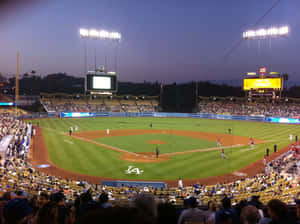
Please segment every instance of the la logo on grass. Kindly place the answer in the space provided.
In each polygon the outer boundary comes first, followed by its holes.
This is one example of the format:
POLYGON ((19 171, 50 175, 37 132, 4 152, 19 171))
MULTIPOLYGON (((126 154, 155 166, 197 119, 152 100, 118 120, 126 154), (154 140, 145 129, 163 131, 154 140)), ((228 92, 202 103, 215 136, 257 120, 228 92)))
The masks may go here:
POLYGON ((145 171, 143 170, 133 166, 128 166, 128 168, 129 169, 125 170, 125 174, 134 174, 139 175, 143 173, 145 171))

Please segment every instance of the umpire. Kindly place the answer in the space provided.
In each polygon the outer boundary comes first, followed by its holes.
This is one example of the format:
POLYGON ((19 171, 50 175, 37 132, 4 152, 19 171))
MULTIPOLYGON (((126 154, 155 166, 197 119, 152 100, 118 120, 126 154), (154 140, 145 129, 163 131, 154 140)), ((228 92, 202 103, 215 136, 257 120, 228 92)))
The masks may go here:
POLYGON ((160 157, 159 156, 159 149, 157 145, 156 147, 156 158, 160 157))

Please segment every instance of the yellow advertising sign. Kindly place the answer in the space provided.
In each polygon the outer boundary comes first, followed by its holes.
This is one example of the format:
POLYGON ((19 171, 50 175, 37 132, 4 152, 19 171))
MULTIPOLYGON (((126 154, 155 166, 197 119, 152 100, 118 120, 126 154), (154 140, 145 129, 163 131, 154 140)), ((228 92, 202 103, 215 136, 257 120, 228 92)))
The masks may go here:
POLYGON ((274 89, 281 89, 281 78, 266 78, 262 79, 244 79, 244 90, 259 89, 267 88, 274 89))

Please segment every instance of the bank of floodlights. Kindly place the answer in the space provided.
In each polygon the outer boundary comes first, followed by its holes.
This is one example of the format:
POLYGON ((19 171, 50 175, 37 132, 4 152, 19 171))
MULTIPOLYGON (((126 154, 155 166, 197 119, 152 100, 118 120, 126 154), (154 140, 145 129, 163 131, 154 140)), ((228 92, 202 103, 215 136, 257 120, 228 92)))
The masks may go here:
POLYGON ((274 38, 283 37, 288 35, 289 33, 289 27, 287 26, 283 26, 281 27, 273 27, 265 29, 250 30, 243 32, 243 39, 257 39, 274 38))
POLYGON ((80 37, 83 38, 100 39, 107 39, 119 41, 121 40, 121 34, 117 32, 111 32, 104 30, 88 29, 80 28, 79 31, 80 37))

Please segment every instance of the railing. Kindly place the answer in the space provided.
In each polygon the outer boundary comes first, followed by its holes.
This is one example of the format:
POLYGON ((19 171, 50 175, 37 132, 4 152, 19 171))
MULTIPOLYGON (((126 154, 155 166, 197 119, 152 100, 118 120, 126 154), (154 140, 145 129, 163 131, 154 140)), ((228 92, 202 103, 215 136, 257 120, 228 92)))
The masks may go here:
POLYGON ((38 113, 29 115, 25 115, 19 118, 23 119, 38 118, 45 118, 49 117, 50 118, 59 117, 63 118, 64 117, 119 117, 163 117, 168 118, 166 117, 189 118, 214 119, 225 120, 238 120, 245 121, 268 122, 275 123, 296 124, 300 124, 300 119, 296 118, 274 117, 255 116, 237 115, 224 115, 220 114, 200 113, 176 113, 154 112, 59 112, 61 113, 55 112, 50 112, 48 113, 38 113))

